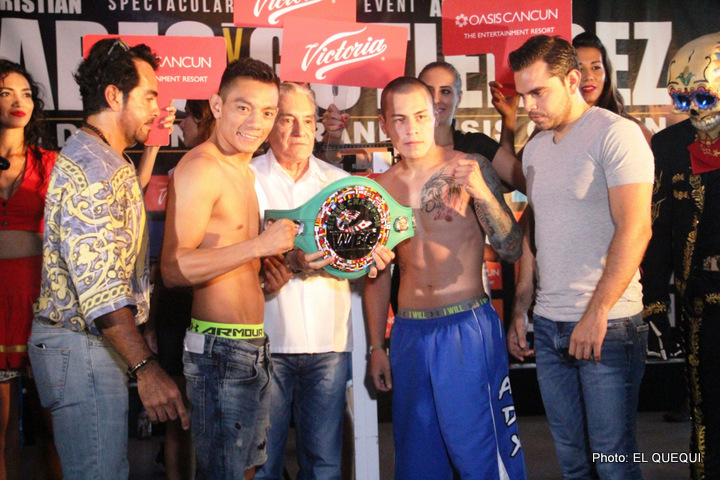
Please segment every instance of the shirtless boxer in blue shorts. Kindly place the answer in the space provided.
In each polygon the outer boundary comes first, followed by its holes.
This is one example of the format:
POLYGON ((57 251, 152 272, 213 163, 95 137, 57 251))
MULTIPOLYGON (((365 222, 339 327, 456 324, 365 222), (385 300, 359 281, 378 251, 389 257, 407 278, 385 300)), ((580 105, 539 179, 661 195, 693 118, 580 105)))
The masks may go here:
POLYGON ((389 83, 382 93, 380 123, 402 160, 376 179, 399 203, 413 207, 415 219, 415 236, 396 247, 397 266, 402 270, 398 300, 399 310, 392 333, 389 359, 382 347, 390 296, 391 271, 385 270, 366 282, 365 299, 371 339, 371 375, 376 388, 381 391, 393 390, 393 420, 396 480, 452 480, 454 470, 463 479, 526 479, 525 470, 508 376, 508 360, 502 323, 489 303, 483 288, 482 271, 485 236, 503 259, 512 262, 520 257, 522 232, 504 201, 499 177, 485 157, 442 148, 434 142, 435 118, 431 94, 424 84, 414 78, 402 77, 389 83))

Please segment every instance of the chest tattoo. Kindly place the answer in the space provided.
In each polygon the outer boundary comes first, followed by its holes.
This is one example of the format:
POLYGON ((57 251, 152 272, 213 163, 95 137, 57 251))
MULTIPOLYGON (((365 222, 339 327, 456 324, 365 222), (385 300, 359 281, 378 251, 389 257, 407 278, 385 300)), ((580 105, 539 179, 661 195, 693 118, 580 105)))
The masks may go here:
POLYGON ((452 175, 445 173, 443 169, 434 174, 424 185, 421 194, 421 211, 431 215, 434 221, 443 219, 449 221, 460 214, 464 211, 465 197, 463 189, 455 183, 452 175))

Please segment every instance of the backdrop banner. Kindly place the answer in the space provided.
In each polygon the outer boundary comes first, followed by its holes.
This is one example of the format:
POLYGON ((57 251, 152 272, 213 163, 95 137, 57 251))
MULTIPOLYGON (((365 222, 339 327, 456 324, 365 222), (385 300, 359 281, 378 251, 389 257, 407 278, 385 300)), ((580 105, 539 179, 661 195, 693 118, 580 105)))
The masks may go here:
MULTIPOLYGON (((82 37, 89 34, 158 35, 173 37, 219 37, 225 39, 227 61, 248 55, 266 62, 279 71, 283 32, 282 28, 244 28, 233 25, 233 0, 0 0, 0 56, 24 64, 43 87, 46 107, 60 145, 78 127, 82 108, 78 90, 72 75, 82 57, 82 37)), ((606 45, 628 111, 655 131, 681 119, 672 117, 665 87, 667 63, 680 46, 697 37, 717 30, 720 23, 720 9, 707 8, 707 0, 690 0, 681 4, 667 0, 640 1, 608 0, 597 2, 574 0, 572 4, 572 35, 588 30, 596 33, 606 45)), ((458 128, 465 131, 479 131, 499 139, 500 118, 491 105, 488 82, 495 78, 494 58, 486 54, 444 56, 442 49, 441 0, 356 0, 356 22, 394 24, 408 28, 407 56, 403 73, 414 76, 427 63, 441 58, 453 63, 462 75, 464 94, 456 116, 458 128)), ((386 140, 377 123, 378 89, 313 83, 321 109, 335 101, 350 117, 345 137, 346 143, 372 143, 386 140)), ((517 144, 523 144, 532 128, 526 116, 521 115, 518 122, 517 144)), ((170 138, 170 150, 184 151, 177 127, 170 138)), ((290 2, 256 0, 267 8, 290 2)), ((168 170, 167 159, 160 159, 158 169, 168 170)), ((322 137, 323 127, 318 124, 318 138, 322 137)))

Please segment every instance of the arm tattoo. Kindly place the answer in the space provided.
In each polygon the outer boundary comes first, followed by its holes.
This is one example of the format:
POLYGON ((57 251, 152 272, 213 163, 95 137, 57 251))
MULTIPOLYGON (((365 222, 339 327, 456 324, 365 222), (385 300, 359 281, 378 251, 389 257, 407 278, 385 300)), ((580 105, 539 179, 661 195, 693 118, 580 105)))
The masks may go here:
POLYGON ((491 245, 502 259, 511 263, 519 259, 522 252, 522 230, 517 223, 511 211, 505 202, 499 177, 494 169, 484 157, 477 157, 481 172, 486 184, 493 194, 494 199, 490 201, 474 199, 473 205, 476 215, 481 226, 488 236, 491 245))

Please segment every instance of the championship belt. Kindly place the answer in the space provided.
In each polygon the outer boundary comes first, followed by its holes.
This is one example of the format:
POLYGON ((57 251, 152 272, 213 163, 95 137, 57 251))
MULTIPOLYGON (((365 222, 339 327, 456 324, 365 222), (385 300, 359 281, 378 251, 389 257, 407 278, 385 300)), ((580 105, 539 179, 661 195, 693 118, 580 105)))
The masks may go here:
POLYGON ((391 249, 404 240, 414 235, 412 209, 399 204, 376 181, 360 176, 349 176, 333 182, 301 206, 291 210, 265 210, 265 227, 276 220, 285 218, 294 221, 297 227, 295 245, 309 254, 322 250, 325 258, 332 257, 334 262, 324 268, 330 273, 341 278, 357 278, 367 273, 373 262, 372 254, 376 247, 384 245, 391 249))

